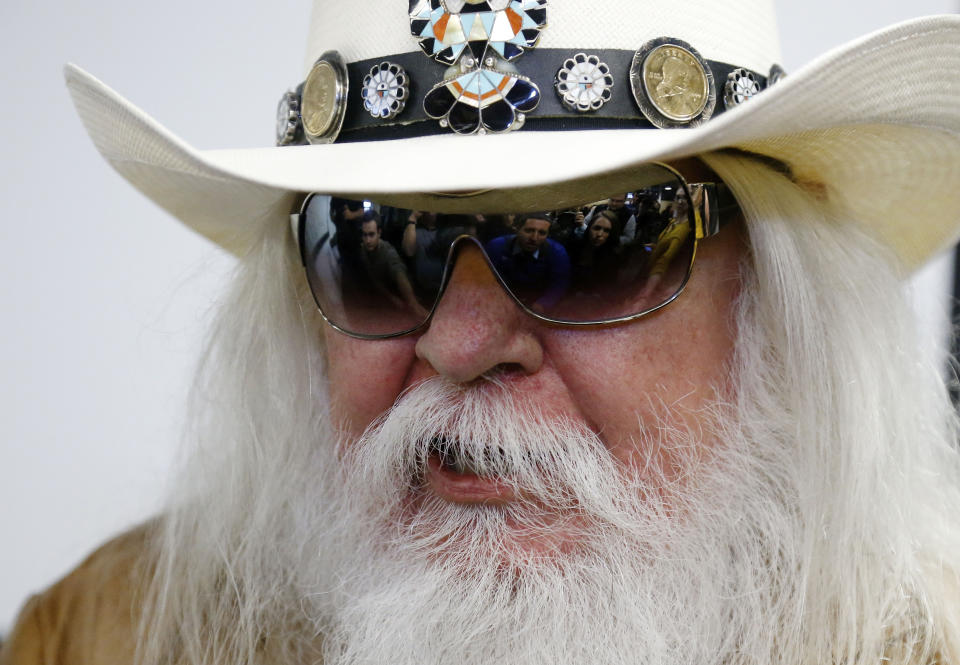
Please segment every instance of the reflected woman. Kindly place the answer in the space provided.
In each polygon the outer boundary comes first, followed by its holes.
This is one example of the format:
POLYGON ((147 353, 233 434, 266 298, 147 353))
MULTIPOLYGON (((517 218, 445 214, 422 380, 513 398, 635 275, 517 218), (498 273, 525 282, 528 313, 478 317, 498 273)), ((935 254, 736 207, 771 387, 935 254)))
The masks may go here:
POLYGON ((617 221, 616 212, 605 210, 591 219, 582 236, 571 238, 568 250, 572 265, 572 283, 574 291, 589 292, 600 282, 605 281, 616 273, 619 238, 614 232, 617 221))
POLYGON ((656 294, 665 277, 669 273, 685 269, 689 261, 688 257, 693 245, 689 242, 692 229, 690 214, 690 202, 682 188, 677 194, 671 209, 671 221, 660 234, 652 251, 648 266, 647 279, 641 297, 650 299, 656 294))

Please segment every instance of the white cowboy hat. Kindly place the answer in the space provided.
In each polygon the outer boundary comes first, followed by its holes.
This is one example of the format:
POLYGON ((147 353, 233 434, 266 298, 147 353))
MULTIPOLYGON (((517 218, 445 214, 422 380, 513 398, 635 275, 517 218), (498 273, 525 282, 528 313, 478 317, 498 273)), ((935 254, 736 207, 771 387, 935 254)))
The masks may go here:
MULTIPOLYGON (((767 79, 779 59, 772 0, 738 0, 734 2, 613 0, 601 4, 558 0, 490 0, 479 8, 480 0, 418 0, 367 0, 339 3, 315 0, 309 43, 311 62, 327 55, 326 74, 338 71, 336 51, 345 63, 349 89, 342 108, 329 96, 319 108, 332 114, 316 140, 330 141, 344 122, 336 142, 236 150, 197 150, 178 139, 150 117, 83 70, 68 64, 65 75, 76 106, 98 150, 125 179, 189 226, 235 254, 244 254, 264 224, 284 220, 301 191, 371 197, 405 207, 544 209, 557 207, 557 201, 629 189, 631 168, 644 161, 668 161, 731 147, 781 160, 796 178, 825 183, 834 202, 850 211, 911 270, 958 237, 960 221, 960 15, 911 20, 843 45, 772 85, 767 79), (539 85, 539 107, 522 115, 516 114, 511 132, 458 136, 425 112, 422 99, 458 73, 488 69, 510 81, 529 77, 539 85), (659 110, 661 124, 683 125, 664 107, 666 97, 631 81, 631 67, 645 67, 644 55, 667 37, 714 73, 716 97, 724 97, 725 75, 738 70, 762 90, 743 104, 717 99, 713 117, 703 110, 688 127, 653 129, 659 110), (607 60, 614 91, 608 107, 582 112, 564 106, 553 84, 558 71, 579 52, 607 60), (375 118, 365 112, 361 90, 364 74, 380 62, 403 63, 411 83, 407 107, 395 117, 375 118), (520 44, 520 49, 484 51, 484 62, 473 62, 447 24, 451 18, 468 34, 467 11, 485 9, 487 42, 520 44), (496 21, 512 7, 516 39, 506 41, 496 21), (453 43, 445 55, 458 69, 447 69, 426 55, 453 43)), ((309 124, 308 94, 301 113, 309 124)))

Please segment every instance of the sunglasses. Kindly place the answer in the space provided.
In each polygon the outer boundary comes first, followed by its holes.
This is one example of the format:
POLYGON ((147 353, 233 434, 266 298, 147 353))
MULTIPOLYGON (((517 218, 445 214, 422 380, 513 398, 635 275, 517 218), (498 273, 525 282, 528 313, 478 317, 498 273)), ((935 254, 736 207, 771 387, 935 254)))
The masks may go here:
POLYGON ((367 200, 346 199, 315 193, 307 195, 292 219, 309 287, 324 319, 338 331, 361 339, 381 339, 411 334, 427 326, 449 280, 459 252, 469 245, 479 247, 501 286, 526 313, 546 323, 561 326, 601 326, 630 322, 662 308, 680 296, 690 276, 699 240, 714 235, 740 209, 725 184, 718 182, 688 183, 673 167, 653 162, 637 167, 634 189, 627 193, 615 192, 560 210, 508 214, 485 212, 466 214, 402 209, 367 200))

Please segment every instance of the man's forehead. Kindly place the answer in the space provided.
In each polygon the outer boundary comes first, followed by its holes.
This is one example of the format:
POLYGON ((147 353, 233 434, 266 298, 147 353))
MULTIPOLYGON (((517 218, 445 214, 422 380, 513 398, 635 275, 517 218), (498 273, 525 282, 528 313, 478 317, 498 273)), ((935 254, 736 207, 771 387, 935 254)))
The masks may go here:
POLYGON ((544 226, 549 227, 551 223, 546 219, 538 217, 528 217, 524 222, 522 228, 525 229, 531 226, 544 226))

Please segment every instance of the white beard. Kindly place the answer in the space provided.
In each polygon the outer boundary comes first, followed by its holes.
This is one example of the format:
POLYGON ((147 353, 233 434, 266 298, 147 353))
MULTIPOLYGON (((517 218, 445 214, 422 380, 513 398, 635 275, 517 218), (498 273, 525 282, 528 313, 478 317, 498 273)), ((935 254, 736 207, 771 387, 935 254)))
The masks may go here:
POLYGON ((492 384, 464 390, 434 381, 412 392, 360 442, 334 446, 324 387, 324 351, 315 333, 323 324, 305 291, 291 299, 288 286, 300 273, 299 257, 288 249, 281 224, 247 260, 221 316, 198 383, 192 429, 199 446, 173 491, 158 539, 158 557, 141 628, 143 663, 316 663, 323 651, 324 663, 624 663, 706 665, 713 663, 874 665, 886 657, 904 663, 960 662, 960 527, 960 459, 954 447, 960 427, 937 374, 917 366, 908 310, 896 293, 897 278, 867 237, 817 211, 817 202, 773 172, 713 156, 710 163, 746 204, 752 256, 735 319, 738 346, 729 377, 737 395, 722 398, 705 414, 660 414, 637 429, 636 445, 645 455, 628 469, 613 460, 599 439, 571 422, 545 422, 526 402, 492 384), (512 507, 469 507, 418 499, 416 468, 440 433, 529 492, 532 500, 512 507), (703 422, 702 432, 674 431, 678 422, 703 422), (504 450, 484 459, 489 442, 504 450), (523 543, 531 533, 540 537, 535 548, 523 543))
POLYGON ((642 433, 642 447, 651 451, 668 444, 687 459, 684 477, 664 491, 665 474, 651 463, 633 471, 622 467, 594 434, 569 422, 546 422, 493 382, 463 390, 436 379, 407 393, 389 415, 355 444, 345 447, 328 467, 341 470, 326 481, 333 489, 326 514, 318 568, 308 593, 324 641, 324 665, 363 663, 707 663, 732 661, 734 653, 769 653, 793 589, 796 518, 761 460, 755 443, 738 438, 729 418, 714 416, 703 437, 724 437, 719 455, 702 456, 700 434, 675 432, 664 426, 642 433), (450 505, 420 490, 416 470, 422 468, 434 436, 442 434, 488 472, 502 475, 528 499, 508 506, 450 505))

